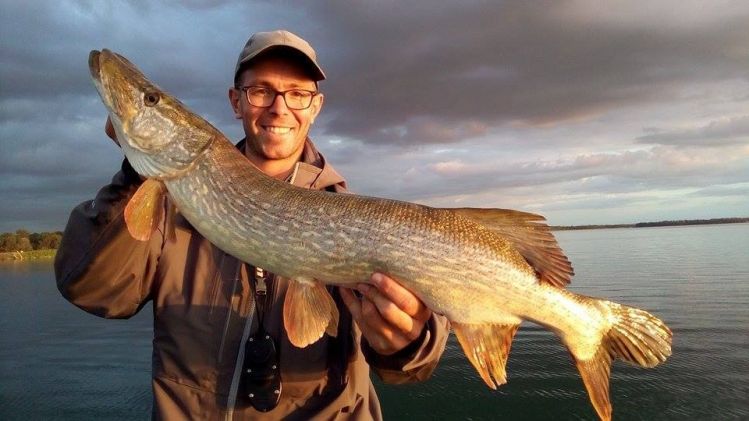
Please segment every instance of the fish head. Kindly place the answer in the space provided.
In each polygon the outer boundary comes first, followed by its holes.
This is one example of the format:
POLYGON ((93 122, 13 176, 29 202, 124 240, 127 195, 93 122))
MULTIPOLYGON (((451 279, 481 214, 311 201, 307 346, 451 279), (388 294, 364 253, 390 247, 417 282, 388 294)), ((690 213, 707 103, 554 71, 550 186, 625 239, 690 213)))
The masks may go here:
POLYGON ((185 171, 210 145, 214 138, 222 135, 209 123, 189 110, 185 105, 150 81, 144 75, 137 67, 124 57, 109 50, 91 51, 89 58, 89 69, 95 86, 108 112, 116 133, 118 141, 134 169, 144 177, 167 178, 185 171))

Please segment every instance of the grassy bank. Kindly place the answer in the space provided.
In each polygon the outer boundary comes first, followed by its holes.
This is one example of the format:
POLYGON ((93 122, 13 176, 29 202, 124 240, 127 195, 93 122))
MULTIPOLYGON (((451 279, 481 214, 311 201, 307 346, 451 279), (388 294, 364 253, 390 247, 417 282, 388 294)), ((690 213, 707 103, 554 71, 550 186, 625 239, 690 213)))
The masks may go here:
POLYGON ((25 260, 49 260, 53 259, 56 253, 57 249, 44 249, 40 250, 25 251, 3 252, 0 253, 0 261, 25 260))

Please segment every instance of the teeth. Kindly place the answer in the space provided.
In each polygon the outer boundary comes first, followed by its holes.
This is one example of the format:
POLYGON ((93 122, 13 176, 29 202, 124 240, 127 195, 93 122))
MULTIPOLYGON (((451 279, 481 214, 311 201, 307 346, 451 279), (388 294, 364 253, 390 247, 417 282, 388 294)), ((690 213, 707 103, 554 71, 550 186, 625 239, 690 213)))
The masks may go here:
POLYGON ((265 126, 265 130, 267 131, 274 134, 287 134, 292 129, 288 127, 285 127, 265 126))

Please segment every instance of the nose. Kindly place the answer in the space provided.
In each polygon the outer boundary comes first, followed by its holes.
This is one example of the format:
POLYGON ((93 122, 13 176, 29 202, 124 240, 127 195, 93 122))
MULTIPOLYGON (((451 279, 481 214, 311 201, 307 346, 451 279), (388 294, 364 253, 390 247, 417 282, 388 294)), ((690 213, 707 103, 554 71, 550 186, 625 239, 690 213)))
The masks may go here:
POLYGON ((284 96, 282 93, 277 92, 275 96, 273 101, 268 108, 271 113, 277 114, 281 115, 289 112, 284 96))

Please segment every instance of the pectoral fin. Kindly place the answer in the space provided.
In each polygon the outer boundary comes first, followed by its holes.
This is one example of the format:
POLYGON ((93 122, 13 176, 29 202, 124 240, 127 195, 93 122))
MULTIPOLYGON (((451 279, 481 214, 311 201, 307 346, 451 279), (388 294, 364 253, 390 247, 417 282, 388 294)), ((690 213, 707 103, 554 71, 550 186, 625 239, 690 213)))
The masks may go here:
POLYGON ((285 328, 290 341, 294 346, 303 348, 317 341, 326 333, 332 336, 337 336, 339 313, 334 301, 330 294, 323 284, 317 281, 309 279, 297 279, 290 281, 285 299, 283 313, 285 328))
POLYGON ((465 324, 453 322, 452 326, 459 342, 466 356, 478 372, 481 377, 490 388, 495 389, 506 382, 506 372, 505 368, 512 341, 520 324, 465 324))
POLYGON ((124 216, 127 228, 133 238, 140 241, 146 241, 150 239, 152 233, 158 226, 161 221, 163 214, 161 207, 162 198, 166 190, 162 182, 155 179, 147 179, 141 185, 128 203, 124 212, 124 216))

